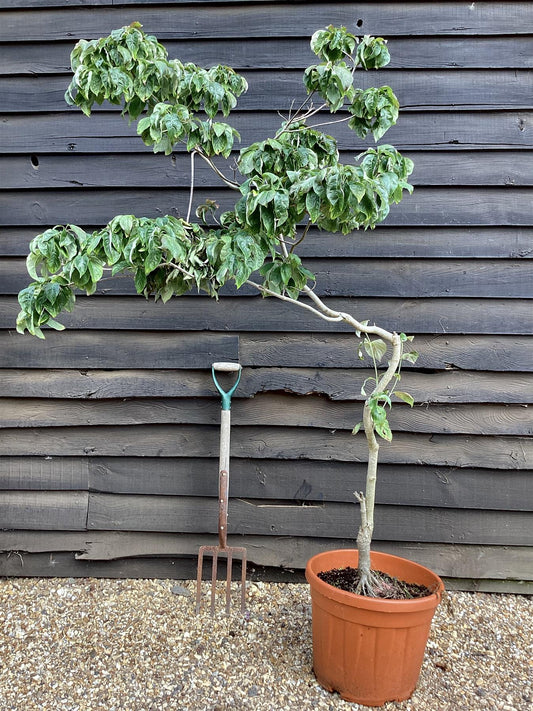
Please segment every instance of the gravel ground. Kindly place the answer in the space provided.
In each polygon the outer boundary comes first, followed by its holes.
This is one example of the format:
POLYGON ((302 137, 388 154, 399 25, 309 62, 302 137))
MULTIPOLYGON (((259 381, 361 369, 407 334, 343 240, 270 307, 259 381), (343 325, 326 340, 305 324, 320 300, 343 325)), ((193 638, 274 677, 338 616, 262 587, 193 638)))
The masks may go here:
MULTIPOLYGON (((22 579, 0 580, 0 711, 165 711, 211 711, 350 710, 363 709, 319 688, 312 673, 309 588, 304 584, 249 583, 247 613, 240 615, 236 599, 233 613, 227 618, 222 610, 224 583, 215 617, 194 614, 194 583, 160 580, 22 579)), ((385 704, 384 711, 436 711, 479 710, 530 711, 533 706, 533 599, 521 596, 455 592, 447 594, 435 617, 418 687, 410 701, 385 704)))

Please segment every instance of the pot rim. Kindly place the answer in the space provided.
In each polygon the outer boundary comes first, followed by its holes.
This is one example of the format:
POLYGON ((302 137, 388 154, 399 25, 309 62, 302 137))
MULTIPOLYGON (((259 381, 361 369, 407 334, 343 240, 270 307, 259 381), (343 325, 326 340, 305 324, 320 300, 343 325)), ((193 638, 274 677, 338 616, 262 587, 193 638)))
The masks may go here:
MULTIPOLYGON (((407 612, 407 607, 413 612, 434 607, 440 603, 444 589, 444 585, 440 577, 430 569, 420 564, 403 557, 371 550, 371 560, 379 565, 379 558, 385 563, 387 559, 393 559, 407 563, 410 568, 415 568, 434 578, 437 588, 431 595, 423 597, 398 600, 393 600, 381 598, 373 598, 353 593, 336 588, 320 579, 314 569, 318 560, 323 559, 325 565, 319 570, 328 570, 326 560, 334 555, 358 552, 354 549, 336 549, 324 551, 313 556, 309 559, 305 570, 305 575, 309 585, 322 595, 345 605, 372 610, 387 608, 391 612, 407 612)), ((335 566, 330 565, 329 569, 335 566)))

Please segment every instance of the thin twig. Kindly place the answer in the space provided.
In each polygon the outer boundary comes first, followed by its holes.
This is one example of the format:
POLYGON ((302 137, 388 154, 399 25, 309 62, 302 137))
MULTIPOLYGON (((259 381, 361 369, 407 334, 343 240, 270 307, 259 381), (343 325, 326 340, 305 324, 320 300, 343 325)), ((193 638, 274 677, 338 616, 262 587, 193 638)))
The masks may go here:
POLYGON ((310 228, 312 223, 309 221, 305 227, 301 237, 300 238, 300 239, 293 244, 292 245, 290 250, 290 254, 292 254, 293 253, 295 248, 304 240, 310 228))

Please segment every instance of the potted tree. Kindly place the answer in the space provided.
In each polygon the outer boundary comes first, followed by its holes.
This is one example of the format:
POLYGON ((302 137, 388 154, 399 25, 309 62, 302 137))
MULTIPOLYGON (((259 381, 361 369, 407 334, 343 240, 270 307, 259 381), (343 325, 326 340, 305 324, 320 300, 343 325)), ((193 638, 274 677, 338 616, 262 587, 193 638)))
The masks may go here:
POLYGON ((427 569, 394 556, 371 553, 379 441, 393 439, 387 416, 393 396, 412 406, 412 397, 397 388, 404 360, 415 361, 416 353, 404 350, 411 338, 329 307, 314 291, 315 276, 303 265, 297 251, 311 227, 346 234, 378 225, 411 188, 412 162, 387 143, 365 150, 353 164, 341 164, 335 139, 320 129, 326 125, 344 121, 361 139, 371 132, 377 142, 398 119, 399 103, 389 86, 361 90, 354 85, 355 70, 379 69, 390 61, 385 39, 366 36, 359 39, 342 27, 330 26, 313 34, 310 46, 320 61, 304 70, 305 98, 290 109, 274 136, 241 149, 237 160, 238 178, 223 171, 214 157, 229 158, 239 135, 231 125, 216 119, 228 116, 247 87, 245 79, 226 65, 206 69, 171 58, 156 38, 145 34, 137 22, 97 40, 78 42, 71 55, 74 76, 64 97, 89 116, 95 103, 107 101, 122 106, 122 114, 137 122, 137 133, 152 150, 170 154, 182 143, 192 158, 190 199, 183 218, 119 215, 90 235, 76 225, 54 226, 32 240, 26 266, 34 281, 20 292, 17 330, 43 338, 42 326, 63 329, 55 317, 74 308, 76 288, 92 295, 103 275, 132 274, 137 292, 164 301, 197 287, 215 298, 226 283, 251 287, 264 296, 276 298, 312 312, 317 318, 348 324, 361 340, 360 356, 371 358, 375 374, 363 384, 364 403, 362 419, 353 432, 363 431, 369 446, 366 491, 355 493, 361 514, 356 551, 325 552, 309 560, 306 572, 313 598, 314 670, 320 683, 351 700, 373 705, 410 696, 416 684, 431 620, 443 589, 441 580, 427 569), (194 162, 204 160, 237 197, 234 208, 219 215, 213 200, 195 207, 197 222, 191 221, 194 206, 194 162), (357 568, 349 592, 336 587, 349 568, 357 568), (321 579, 323 571, 333 571, 329 582, 321 579), (415 584, 426 587, 420 598, 415 584), (388 633, 379 627, 387 619, 388 633), (338 117, 324 118, 325 111, 338 117))

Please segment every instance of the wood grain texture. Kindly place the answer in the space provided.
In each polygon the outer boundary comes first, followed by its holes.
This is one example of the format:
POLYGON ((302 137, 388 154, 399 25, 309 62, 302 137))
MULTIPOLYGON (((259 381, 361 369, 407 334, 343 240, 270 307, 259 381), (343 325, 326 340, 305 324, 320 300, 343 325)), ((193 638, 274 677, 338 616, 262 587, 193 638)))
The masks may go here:
MULTIPOLYGON (((53 189, 107 188, 188 187, 189 174, 186 156, 139 153, 129 154, 83 155, 74 160, 68 155, 45 154, 37 155, 5 155, 0 164, 0 178, 2 189, 53 189)), ((405 154, 414 161, 415 169, 409 181, 416 187, 425 185, 526 186, 533 184, 533 174, 528 153, 510 150, 481 152, 467 151, 459 153, 452 151, 410 151, 405 154)), ((202 163, 195 168, 195 178, 197 186, 219 188, 220 181, 206 164, 202 163)), ((352 151, 341 151, 341 161, 349 165, 356 160, 352 151)), ((224 171, 228 163, 216 160, 218 167, 224 171)))
MULTIPOLYGON (((61 315, 61 321, 68 329, 175 331, 177 327, 184 330, 207 331, 304 332, 349 333, 349 327, 324 321, 305 309, 298 310, 294 305, 255 296, 224 297, 223 308, 210 297, 196 296, 176 298, 163 305, 140 297, 82 297, 78 298, 73 313, 61 315), (255 321, 250 321, 250 313, 259 305, 255 321)), ((455 299, 331 298, 326 301, 332 309, 352 313, 361 320, 370 316, 383 327, 412 334, 450 334, 533 335, 530 299, 455 299)), ((15 297, 0 297, 0 329, 14 329, 19 307, 15 297)), ((27 348, 38 358, 40 344, 27 337, 27 348)), ((9 361, 7 352, 0 357, 4 367, 14 367, 20 363, 9 361)))
MULTIPOLYGON (((430 335, 418 334, 413 345, 420 354, 415 367, 423 369, 459 371, 491 371, 501 373, 505 371, 533 372, 533 339, 529 336, 462 335, 438 334, 430 335)), ((283 334, 272 333, 244 333, 240 335, 241 360, 243 364, 257 366, 281 365, 291 367, 317 366, 323 368, 363 368, 364 362, 359 361, 352 336, 340 334, 283 334)), ((468 372, 463 375, 467 378, 475 377, 468 372)))
MULTIPOLYGON (((468 511, 417 507, 377 506, 375 540, 413 541, 480 544, 533 545, 533 537, 527 523, 532 517, 526 512, 468 511)), ((105 494, 90 494, 88 524, 89 530, 163 531, 185 533, 216 533, 218 499, 174 497, 124 496, 105 494)), ((229 503, 228 534, 249 534, 287 536, 315 536, 321 538, 345 538, 353 535, 358 523, 357 507, 353 504, 327 503, 320 506, 302 506, 279 503, 261 503, 232 498, 229 503)))
MULTIPOLYGON (((521 36, 479 37, 423 37, 394 37, 389 40, 389 48, 391 55, 390 69, 440 69, 454 71, 458 69, 485 69, 533 68, 530 38, 521 36)), ((309 39, 304 37, 265 37, 259 42, 254 38, 217 39, 216 43, 208 39, 166 40, 165 44, 170 57, 208 67, 219 63, 229 65, 238 70, 247 69, 304 69, 316 59, 309 46, 309 39)), ((20 44, 0 44, 0 75, 67 74, 70 70, 70 54, 73 43, 49 43, 43 53, 41 43, 25 43, 22 51, 20 44)), ((7 7, 6 0, 1 5, 7 7)))
POLYGON ((0 355, 0 367, 23 365, 32 368, 47 367, 52 368, 69 366, 81 368, 94 367, 95 363, 100 367, 158 368, 167 367, 178 370, 186 368, 208 368, 217 360, 238 361, 238 336, 234 334, 213 334, 209 337, 195 333, 150 333, 143 339, 132 333, 110 334, 103 339, 90 333, 81 332, 72 338, 65 333, 66 338, 59 341, 47 338, 45 342, 37 344, 34 339, 21 337, 12 338, 7 334, 0 334, 0 341, 4 340, 6 348, 0 355))
MULTIPOLYGON (((465 35, 519 35, 528 33, 528 20, 531 16, 531 6, 526 2, 502 2, 471 6, 462 2, 442 3, 391 2, 375 3, 314 3, 306 7, 302 14, 300 3, 258 3, 247 8, 246 22, 242 22, 242 4, 210 4, 199 14, 196 4, 173 3, 170 7, 165 1, 160 10, 149 2, 134 10, 135 19, 143 24, 147 32, 157 35, 162 40, 190 37, 190 27, 194 27, 196 38, 227 37, 247 37, 262 38, 267 34, 281 37, 293 35, 297 26, 300 35, 310 36, 318 27, 329 24, 344 24, 353 32, 388 36, 465 35)), ((57 3, 44 14, 38 9, 29 9, 25 14, 7 9, 3 14, 0 41, 13 42, 24 40, 37 41, 92 39, 131 22, 132 10, 126 3, 124 7, 107 7, 98 13, 89 7, 57 8, 57 3)))
MULTIPOLYGON (((22 403, 15 398, 0 398, 0 428, 95 426, 168 424, 216 424, 220 421, 219 398, 196 398, 175 399, 161 398, 126 399, 91 402, 25 399, 22 403)), ((389 421, 394 432, 410 432, 440 434, 508 435, 533 436, 533 421, 527 405, 495 405, 477 404, 441 405, 425 403, 411 408, 397 403, 390 414, 389 421)), ((290 426, 306 428, 318 428, 351 429, 362 417, 362 396, 357 407, 350 401, 332 403, 319 396, 291 397, 285 395, 263 394, 250 399, 234 400, 232 423, 237 426, 290 426)))
MULTIPOLYGON (((29 371, 22 369, 6 369, 2 371, 2 393, 5 398, 14 398, 21 407, 25 405, 23 398, 40 398, 57 400, 58 404, 80 400, 91 402, 116 398, 141 398, 149 400, 156 398, 208 398, 216 395, 209 370, 176 370, 172 368, 168 370, 54 370, 40 369, 29 371)), ((533 403, 533 375, 529 373, 493 373, 482 371, 445 370, 441 372, 424 373, 406 369, 402 373, 401 386, 412 394, 416 403, 423 405, 434 403, 491 403, 524 405, 533 403)), ((333 363, 321 364, 319 368, 245 367, 239 387, 233 396, 235 400, 253 397, 260 393, 286 393, 294 395, 319 395, 335 401, 362 401, 361 384, 372 372, 357 360, 358 369, 330 368, 333 363)), ((303 338, 300 348, 312 347, 313 339, 303 338)))
MULTIPOLYGON (((47 227, 57 224, 106 224, 116 213, 152 217, 163 214, 184 217, 188 201, 186 189, 168 189, 163 190, 145 189, 94 191, 73 191, 59 190, 51 192, 29 190, 22 195, 17 191, 0 191, 0 222, 3 226, 36 225, 47 227)), ((503 226, 530 226, 531 216, 528 208, 529 202, 533 197, 533 187, 490 187, 484 188, 420 187, 391 211, 384 224, 391 226, 489 226, 495 224, 503 226)), ((213 199, 219 204, 222 211, 233 209, 236 201, 233 192, 229 190, 199 189, 195 194, 195 204, 199 205, 207 199, 213 199)))
MULTIPOLYGON (((175 496, 214 497, 217 489, 217 459, 138 457, 64 457, 60 455, 49 459, 34 457, 0 457, 0 490, 43 491, 53 489, 65 491, 82 490, 102 493, 175 496)), ((527 469, 506 472, 506 487, 499 488, 500 471, 492 469, 445 467, 433 467, 418 465, 384 464, 381 468, 377 500, 381 504, 449 508, 527 511, 532 509, 528 493, 531 475, 527 469)), ((354 503, 353 491, 364 486, 365 463, 322 461, 293 461, 269 459, 232 458, 230 491, 233 498, 283 500, 301 505, 328 502, 354 503)))
MULTIPOLYGON (((437 297, 456 297, 485 298, 495 296, 502 298, 533 298, 533 260, 490 260, 398 259, 394 260, 333 258, 326 259, 308 258, 305 265, 316 277, 315 293, 320 296, 437 297)), ((3 294, 18 294, 30 281, 24 259, 0 258, 0 287, 3 294)), ((133 295, 137 294, 131 274, 102 279, 96 293, 107 295, 133 295)), ((239 291, 233 286, 229 286, 220 292, 225 295, 254 294, 253 287, 242 287, 239 291)), ((260 283, 261 278, 256 274, 250 278, 260 283)))
POLYGON ((15 457, 0 457, 0 490, 57 491, 89 491, 89 460, 77 458, 15 457))
POLYGON ((42 491, 38 492, 24 491, 3 491, 0 496, 0 518, 3 529, 42 530, 56 530, 74 531, 86 530, 88 502, 88 493, 79 491, 42 491))
MULTIPOLYGON (((97 112, 89 118, 73 109, 64 110, 60 106, 55 112, 43 114, 3 114, 0 147, 3 153, 62 153, 67 155, 85 153, 153 153, 149 147, 144 147, 136 133, 135 125, 130 125, 116 112, 97 112)), ((508 110, 468 112, 436 112, 411 110, 403 112, 400 121, 387 134, 387 139, 402 151, 417 150, 458 151, 467 150, 512 150, 532 147, 533 142, 530 129, 533 119, 532 109, 519 111, 508 110)), ((277 113, 266 110, 259 113, 234 111, 231 115, 231 123, 241 134, 241 144, 245 146, 275 133, 282 121, 277 113)), ((338 142, 339 149, 359 153, 371 143, 360 141, 344 124, 339 124, 333 131, 338 142)), ((184 152, 179 146, 176 153, 184 152)), ((73 155, 73 163, 79 159, 73 155)))
MULTIPOLYGON (((533 227, 510 227, 504 228, 496 226, 474 227, 434 227, 430 230, 422 227, 391 227, 381 226, 370 232, 358 232, 346 235, 334 235, 311 229, 299 247, 299 253, 302 257, 367 258, 386 258, 390 259, 411 258, 501 259, 508 258, 517 260, 533 258, 533 227)), ((35 227, 0 227, 0 257, 26 257, 29 243, 42 229, 35 227)), ((85 226, 89 232, 99 226, 85 226)))
MULTIPOLYGON (((385 464, 380 468, 380 484, 377 495, 377 503, 394 505, 433 506, 444 508, 511 510, 529 511, 532 507, 528 491, 531 476, 528 470, 506 472, 506 489, 500 489, 497 483, 502 474, 498 470, 385 464)), ((363 486, 366 465, 349 462, 291 461, 270 459, 258 460, 234 458, 231 463, 230 492, 233 497, 249 499, 278 499, 305 504, 321 503, 328 501, 354 503, 354 491, 363 486)), ((216 460, 202 462, 192 459, 175 459, 91 458, 89 465, 91 490, 106 493, 179 495, 188 496, 215 496, 217 483, 216 460)))
MULTIPOLYGON (((148 391, 153 394, 162 394, 158 381, 173 380, 171 393, 185 395, 193 388, 193 392, 208 394, 208 389, 201 390, 191 374, 174 379, 172 374, 157 374, 152 369, 179 369, 185 362, 175 357, 174 350, 187 332, 155 331, 134 332, 86 331, 49 332, 44 342, 18 336, 11 330, 0 331, 0 367, 3 371, 3 393, 7 396, 22 396, 57 397, 63 393, 67 397, 115 397, 122 392, 121 378, 126 384, 126 396, 148 391), (123 372, 93 373, 88 369, 118 368, 123 372), (58 369, 82 369, 70 375, 58 369), (144 370, 130 375, 129 370, 144 370), (39 372, 43 367, 55 370, 39 372)), ((519 402, 522 374, 533 373, 533 337, 517 335, 420 335, 413 344, 420 354, 415 367, 423 369, 445 370, 456 377, 459 398, 466 392, 465 385, 475 381, 482 393, 508 391, 517 393, 512 401, 503 397, 504 402, 519 402), (490 381, 484 387, 477 379, 484 373, 499 373, 502 380, 490 381)), ((337 333, 284 333, 263 331, 238 333, 241 364, 251 367, 315 368, 336 369, 368 367, 368 362, 359 361, 353 335, 337 333)), ((334 398, 343 397, 342 390, 335 391, 335 387, 347 388, 352 381, 352 374, 337 381, 323 373, 324 383, 332 383, 328 395, 334 398)), ((444 397, 438 381, 432 381, 440 398, 444 397)), ((13 307, 13 321, 6 320, 8 329, 13 327, 16 311, 13 307)), ((404 374, 414 369, 407 363, 404 374)), ((311 384, 308 376, 304 375, 304 383, 311 384)), ((291 387, 296 387, 294 376, 291 387)), ((493 398, 486 393, 489 402, 493 398)))
MULTIPOLYGON (((219 427, 214 425, 143 425, 133 426, 119 425, 112 428, 101 426, 5 429, 0 447, 0 456, 59 456, 212 457, 219 455, 219 427)), ((397 433, 392 443, 382 445, 380 455, 382 464, 416 464, 513 470, 533 468, 533 439, 529 437, 511 436, 484 436, 452 434, 425 434, 397 433)), ((365 462, 367 457, 366 445, 362 436, 354 437, 350 431, 291 427, 275 428, 249 426, 235 429, 232 438, 232 457, 244 458, 365 462)))
MULTIPOLYGON (((331 306, 415 335, 420 360, 404 369, 401 387, 417 398, 413 411, 400 404, 393 411, 394 442, 382 445, 376 547, 420 561, 445 576, 451 588, 524 591, 533 585, 531 506, 533 369, 531 163, 533 113, 530 30, 533 6, 528 3, 318 3, 97 0, 5 0, 0 11, 1 164, 0 173, 0 516, 13 530, 0 532, 0 574, 49 575, 192 576, 198 546, 213 539, 216 522, 216 475, 219 405, 208 370, 212 360, 239 360, 246 369, 234 403, 230 520, 235 541, 245 542, 255 566, 302 568, 310 555, 332 545, 351 546, 358 516, 352 492, 363 485, 367 447, 349 432, 361 411, 360 384, 371 373, 348 330, 273 301, 227 289, 219 305, 197 294, 161 306, 134 296, 129 282, 107 281, 95 298, 80 297, 64 333, 50 332, 45 343, 15 334, 16 293, 27 281, 23 262, 30 239, 45 227, 70 220, 92 229, 119 212, 180 214, 187 203, 188 159, 181 148, 170 158, 151 154, 113 106, 103 106, 88 120, 62 101, 70 75, 68 55, 78 37, 98 37, 137 18, 168 46, 170 55, 208 65, 222 61, 244 71, 251 88, 232 117, 245 145, 275 133, 281 120, 274 109, 287 107, 292 96, 303 96, 300 71, 313 60, 307 41, 315 28, 337 22, 360 34, 378 34, 388 38, 393 61, 386 70, 359 75, 363 86, 390 83, 400 98, 403 114, 386 138, 415 161, 414 196, 405 200, 376 231, 333 238, 312 230, 300 249, 331 306)), ((199 165, 197 198, 214 197, 226 208, 234 199, 199 165)), ((333 128, 345 163, 368 146, 340 124, 333 128)))
MULTIPOLYGON (((87 533, 19 532, 0 532, 0 551, 16 550, 23 554, 68 551, 76 551, 76 561, 106 561, 143 556, 159 556, 196 555, 199 546, 211 543, 212 536, 193 534, 171 534, 144 532, 91 531, 87 533)), ((388 542, 376 541, 375 550, 405 557, 418 563, 430 567, 441 576, 458 578, 531 580, 533 573, 531 564, 532 548, 525 546, 510 547, 451 544, 388 542), (506 555, 502 561, 502 551, 506 555)), ((230 545, 245 545, 253 563, 265 566, 278 566, 281 560, 282 567, 292 569, 303 569, 310 556, 331 548, 349 548, 353 546, 353 539, 322 539, 310 537, 293 538, 270 536, 239 536, 230 538, 230 545)))
MULTIPOLYGON (((399 74, 394 70, 382 69, 378 72, 370 71, 358 73, 354 82, 362 89, 382 85, 392 86, 402 108, 414 109, 449 110, 458 106, 461 110, 522 109, 530 108, 530 99, 533 86, 533 75, 529 69, 457 70, 453 72, 439 70, 413 71, 406 69, 399 74)), ((4 113, 17 112, 60 111, 65 109, 64 94, 70 79, 62 75, 39 75, 28 77, 0 77, 0 91, 5 98, 1 107, 4 113)), ((248 91, 238 99, 239 111, 259 111, 263 109, 267 96, 270 107, 282 111, 288 111, 293 101, 302 102, 306 95, 302 82, 302 72, 284 69, 274 73, 258 69, 242 71, 248 83, 248 91)), ((103 104, 94 111, 119 111, 118 107, 103 104)))

